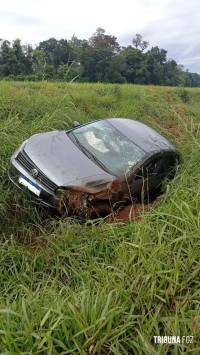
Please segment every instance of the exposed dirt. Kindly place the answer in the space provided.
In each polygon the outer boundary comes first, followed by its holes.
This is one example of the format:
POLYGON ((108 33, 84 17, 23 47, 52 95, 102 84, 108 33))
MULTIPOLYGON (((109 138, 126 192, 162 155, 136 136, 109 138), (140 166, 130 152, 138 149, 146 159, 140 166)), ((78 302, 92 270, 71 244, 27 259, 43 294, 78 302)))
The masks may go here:
POLYGON ((132 221, 136 221, 141 218, 141 215, 143 211, 148 209, 148 205, 142 204, 140 204, 136 203, 138 204, 133 204, 122 207, 117 213, 114 213, 104 219, 108 223, 119 222, 123 222, 125 223, 132 220, 132 221))
POLYGON ((59 213, 62 218, 69 217, 74 215, 83 219, 87 218, 88 219, 104 218, 107 223, 117 222, 115 221, 127 222, 131 220, 136 221, 141 218, 142 212, 150 208, 155 207, 159 203, 163 196, 164 195, 159 196, 150 203, 142 203, 136 202, 124 205, 116 202, 112 204, 112 200, 108 198, 110 196, 114 199, 115 195, 120 196, 114 189, 106 190, 94 195, 88 194, 87 198, 89 203, 88 207, 84 206, 83 192, 79 191, 69 190, 65 191, 61 200, 57 200, 57 209, 59 213), (91 203, 96 202, 93 204, 91 203))
MULTIPOLYGON (((103 203, 104 202, 99 202, 99 203, 93 217, 90 219, 97 218, 103 218, 104 222, 109 224, 114 223, 121 223, 125 224, 131 221, 136 222, 141 219, 144 211, 150 210, 158 205, 162 199, 163 199, 164 195, 159 195, 153 202, 148 204, 136 203, 130 204, 125 206, 121 206, 116 212, 110 213, 110 208, 103 203)), ((37 252, 38 249, 42 248, 46 248, 48 245, 48 239, 43 240, 42 238, 38 243, 38 239, 41 235, 41 230, 39 226, 34 227, 26 230, 23 229, 18 231, 17 236, 18 241, 23 244, 27 244, 31 246, 31 251, 33 254, 37 252)), ((43 223, 40 224, 43 230, 50 230, 51 226, 51 221, 59 221, 60 217, 57 215, 44 214, 44 218, 43 223)), ((76 206, 77 198, 76 194, 73 195, 74 199, 73 201, 76 206)), ((77 219, 77 223, 84 223, 85 219, 77 219)))
POLYGON ((105 218, 105 221, 108 223, 121 222, 126 223, 131 220, 135 222, 142 218, 142 214, 143 212, 148 210, 151 208, 155 208, 160 202, 164 197, 164 195, 159 195, 153 202, 149 204, 136 203, 121 207, 117 213, 114 213, 105 218))

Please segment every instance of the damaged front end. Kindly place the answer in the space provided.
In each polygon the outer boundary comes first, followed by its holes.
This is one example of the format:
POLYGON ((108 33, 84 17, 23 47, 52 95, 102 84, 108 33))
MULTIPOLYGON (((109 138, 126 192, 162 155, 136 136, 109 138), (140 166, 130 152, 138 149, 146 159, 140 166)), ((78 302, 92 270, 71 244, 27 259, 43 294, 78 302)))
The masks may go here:
POLYGON ((121 192, 121 185, 119 179, 115 179, 111 181, 105 181, 105 179, 92 180, 86 179, 83 181, 79 181, 71 186, 65 187, 58 189, 54 202, 57 209, 62 216, 67 214, 67 216, 76 215, 82 217, 90 218, 106 216, 114 211, 117 205, 119 205, 122 201, 123 195, 121 192))

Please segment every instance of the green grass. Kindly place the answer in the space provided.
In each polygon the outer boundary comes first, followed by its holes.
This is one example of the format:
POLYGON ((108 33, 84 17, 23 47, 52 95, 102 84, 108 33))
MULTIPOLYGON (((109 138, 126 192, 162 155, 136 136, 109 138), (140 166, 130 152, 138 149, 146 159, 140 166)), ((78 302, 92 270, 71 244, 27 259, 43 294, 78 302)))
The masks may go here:
POLYGON ((127 85, 31 83, 0 82, 0 138, 1 146, 0 161, 1 165, 0 194, 0 222, 1 230, 0 263, 0 353, 5 354, 186 354, 200 354, 199 326, 200 322, 200 271, 199 256, 200 234, 200 171, 199 167, 200 129, 200 89, 190 89, 127 85), (56 219, 49 216, 42 210, 38 210, 29 197, 14 189, 7 177, 10 156, 21 143, 32 134, 53 129, 69 129, 75 119, 82 123, 103 117, 134 117, 152 126, 176 144, 181 152, 184 161, 173 182, 166 182, 164 198, 156 208, 144 213, 138 222, 119 223, 107 224, 103 221, 78 224, 76 218, 56 219), (157 335, 193 336, 193 343, 176 345, 164 344, 154 344, 153 337, 157 335))

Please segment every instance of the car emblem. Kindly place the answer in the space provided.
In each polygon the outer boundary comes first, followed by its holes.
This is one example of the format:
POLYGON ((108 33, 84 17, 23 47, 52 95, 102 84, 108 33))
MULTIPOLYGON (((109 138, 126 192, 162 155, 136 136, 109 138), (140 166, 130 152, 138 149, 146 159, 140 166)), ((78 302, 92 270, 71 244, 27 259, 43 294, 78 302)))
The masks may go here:
POLYGON ((30 173, 33 178, 37 178, 38 174, 38 170, 34 168, 34 169, 31 170, 30 173))

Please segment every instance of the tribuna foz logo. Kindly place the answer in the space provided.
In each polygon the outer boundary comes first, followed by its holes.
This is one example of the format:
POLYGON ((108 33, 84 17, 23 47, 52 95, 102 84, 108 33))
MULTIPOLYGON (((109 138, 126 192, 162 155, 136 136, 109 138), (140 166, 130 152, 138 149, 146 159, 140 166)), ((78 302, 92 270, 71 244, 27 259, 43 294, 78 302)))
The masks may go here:
POLYGON ((154 336, 154 343, 157 344, 173 344, 192 343, 193 341, 193 336, 154 336))

